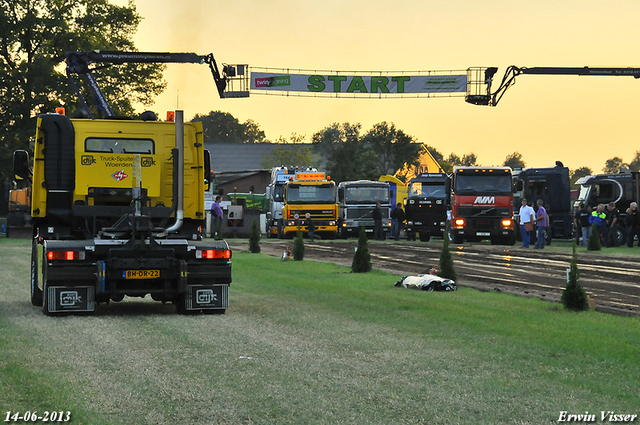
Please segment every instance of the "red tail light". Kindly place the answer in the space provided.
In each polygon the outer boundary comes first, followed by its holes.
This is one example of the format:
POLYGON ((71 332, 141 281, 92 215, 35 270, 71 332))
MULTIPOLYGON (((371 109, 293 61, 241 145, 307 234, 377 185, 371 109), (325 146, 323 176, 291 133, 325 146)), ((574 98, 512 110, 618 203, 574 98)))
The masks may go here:
POLYGON ((58 260, 64 261, 85 260, 85 251, 47 251, 47 259, 51 261, 58 260))
POLYGON ((196 250, 195 255, 197 259, 232 259, 232 250, 224 250, 208 249, 206 250, 196 250))

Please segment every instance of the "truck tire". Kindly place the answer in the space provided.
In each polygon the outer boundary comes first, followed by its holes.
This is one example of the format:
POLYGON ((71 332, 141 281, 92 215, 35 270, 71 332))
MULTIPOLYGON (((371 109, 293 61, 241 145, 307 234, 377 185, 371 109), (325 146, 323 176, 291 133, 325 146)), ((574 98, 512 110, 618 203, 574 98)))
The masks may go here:
POLYGON ((5 222, 7 228, 12 227, 21 227, 25 225, 25 221, 23 213, 17 212, 9 212, 6 217, 5 222))
POLYGON ((38 257, 38 243, 34 240, 32 244, 31 261, 31 279, 30 290, 31 302, 33 306, 41 307, 43 304, 43 293, 39 286, 39 280, 42 278, 39 276, 38 269, 39 260, 38 257))
POLYGON ((618 247, 626 243, 626 229, 622 226, 618 224, 616 224, 611 230, 610 228, 610 232, 613 232, 613 236, 612 238, 609 234, 608 239, 613 240, 614 246, 618 247))
POLYGON ((422 231, 419 235, 420 239, 420 241, 425 242, 429 242, 430 240, 430 234, 422 233, 422 231))
POLYGON ((504 239, 504 244, 510 246, 514 246, 516 243, 517 239, 515 233, 514 234, 504 239))
POLYGON ((451 243, 456 244, 462 244, 463 242, 463 238, 460 236, 454 233, 453 230, 450 230, 448 234, 449 240, 451 243))

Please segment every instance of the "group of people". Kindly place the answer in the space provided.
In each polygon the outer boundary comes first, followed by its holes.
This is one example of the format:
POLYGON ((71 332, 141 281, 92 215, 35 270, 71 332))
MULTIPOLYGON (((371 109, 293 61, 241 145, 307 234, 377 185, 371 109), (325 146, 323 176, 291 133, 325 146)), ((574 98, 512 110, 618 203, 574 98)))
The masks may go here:
MULTIPOLYGON (((622 224, 620 217, 620 212, 616 207, 615 202, 609 202, 605 209, 605 204, 599 204, 595 211, 590 207, 585 207, 584 203, 580 203, 580 208, 575 218, 576 226, 581 229, 582 237, 582 246, 586 246, 588 240, 591 235, 591 226, 596 226, 598 236, 603 246, 608 247, 614 247, 618 245, 617 233, 613 230, 618 224, 622 224)), ((632 202, 627 210, 624 220, 627 236, 627 246, 633 248, 634 238, 638 238, 638 246, 640 246, 640 211, 636 202, 632 202)))
POLYGON ((536 235, 537 239, 534 249, 544 249, 545 245, 546 230, 549 225, 549 217, 541 199, 538 199, 536 203, 538 208, 536 212, 533 207, 528 205, 528 200, 524 197, 521 201, 521 207, 519 212, 520 220, 520 227, 523 243, 523 247, 530 248, 531 236, 536 225, 537 231, 536 235))
MULTIPOLYGON (((402 229, 402 225, 405 219, 405 213, 402 207, 402 203, 397 203, 396 207, 391 211, 390 216, 392 221, 391 234, 397 242, 399 240, 402 229)), ((372 215, 374 220, 374 240, 384 240, 385 238, 382 223, 382 216, 381 205, 378 201, 372 215)))

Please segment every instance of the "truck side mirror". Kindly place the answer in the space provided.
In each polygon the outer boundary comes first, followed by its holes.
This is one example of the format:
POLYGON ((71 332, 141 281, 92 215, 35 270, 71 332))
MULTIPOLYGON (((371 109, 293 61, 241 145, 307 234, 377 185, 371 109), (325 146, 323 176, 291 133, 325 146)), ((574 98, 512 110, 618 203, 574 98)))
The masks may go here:
POLYGON ((209 186, 208 185, 211 183, 211 159, 209 150, 204 150, 204 173, 205 185, 209 186))
POLYGON ((13 154, 13 160, 14 180, 31 180, 31 172, 29 168, 29 155, 27 151, 21 150, 16 150, 13 154))

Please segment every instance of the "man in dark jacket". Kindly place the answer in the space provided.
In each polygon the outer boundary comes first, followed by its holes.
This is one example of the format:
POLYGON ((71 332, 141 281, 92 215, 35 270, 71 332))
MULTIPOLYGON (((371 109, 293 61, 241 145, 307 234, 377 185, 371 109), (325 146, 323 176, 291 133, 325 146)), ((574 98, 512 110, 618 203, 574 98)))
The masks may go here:
POLYGON ((606 222, 606 238, 605 247, 615 247, 619 246, 617 238, 616 225, 619 224, 620 212, 616 207, 614 202, 610 202, 607 207, 606 222))
POLYGON ((627 233, 627 247, 633 247, 634 236, 638 238, 638 246, 640 246, 640 212, 637 207, 637 202, 632 202, 629 208, 626 212, 625 222, 627 233))
POLYGON ((372 216, 374 220, 374 240, 385 240, 382 227, 382 218, 381 205, 379 201, 372 213, 372 216))
POLYGON ((405 219, 405 213, 402 208, 402 203, 397 203, 396 207, 391 213, 391 218, 393 219, 392 228, 392 233, 396 241, 398 241, 401 233, 403 223, 405 219))
POLYGON ((313 242, 315 238, 321 239, 319 235, 315 235, 315 225, 312 220, 311 217, 310 213, 306 213, 305 227, 306 226, 307 227, 308 235, 309 239, 313 242))

